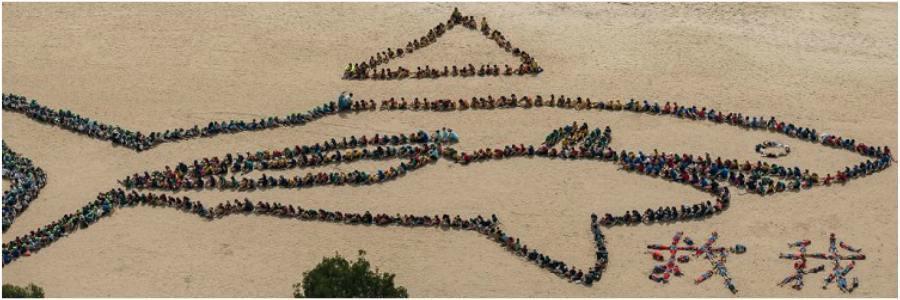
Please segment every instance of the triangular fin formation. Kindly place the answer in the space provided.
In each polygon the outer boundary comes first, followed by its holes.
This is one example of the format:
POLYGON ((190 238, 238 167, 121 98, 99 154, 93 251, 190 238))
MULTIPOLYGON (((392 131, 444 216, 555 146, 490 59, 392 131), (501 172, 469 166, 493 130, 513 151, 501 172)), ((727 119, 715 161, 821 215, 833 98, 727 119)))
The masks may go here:
POLYGON ((383 80, 412 78, 417 79, 451 77, 464 77, 507 76, 531 74, 535 76, 544 70, 539 66, 533 56, 519 48, 513 47, 509 40, 499 31, 490 27, 484 16, 479 24, 474 16, 463 16, 456 7, 453 12, 446 22, 440 23, 418 39, 408 42, 405 47, 389 48, 357 63, 348 63, 343 72, 343 78, 347 80, 383 80), (459 25, 470 30, 480 30, 483 36, 495 42, 498 46, 521 60, 520 66, 514 68, 507 65, 502 68, 495 64, 481 64, 478 69, 472 64, 461 66, 443 67, 443 69, 419 66, 414 70, 399 65, 397 69, 383 68, 378 68, 391 61, 400 59, 436 42, 438 38, 459 25))

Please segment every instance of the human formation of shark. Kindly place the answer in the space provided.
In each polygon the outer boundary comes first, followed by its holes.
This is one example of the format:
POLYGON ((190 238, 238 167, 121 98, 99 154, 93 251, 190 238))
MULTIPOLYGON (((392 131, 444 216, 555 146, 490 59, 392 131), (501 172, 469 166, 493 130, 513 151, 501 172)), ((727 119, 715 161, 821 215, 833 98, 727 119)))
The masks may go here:
MULTIPOLYGON (((633 101, 623 104, 618 101, 596 102, 583 98, 528 96, 492 97, 453 101, 449 99, 414 101, 387 99, 380 106, 373 101, 355 101, 345 96, 302 113, 251 121, 212 122, 205 127, 169 130, 145 135, 137 131, 96 121, 65 110, 55 110, 21 96, 3 94, 3 110, 20 113, 32 119, 140 151, 149 149, 162 143, 223 134, 305 124, 330 115, 363 113, 376 110, 453 111, 502 109, 569 109, 640 113, 696 121, 704 121, 784 134, 789 137, 855 152, 865 157, 865 161, 821 178, 800 169, 759 162, 753 164, 736 160, 686 154, 616 150, 611 148, 612 131, 575 123, 552 130, 539 145, 508 145, 501 149, 456 150, 452 145, 461 137, 450 129, 396 135, 354 136, 280 150, 261 150, 255 153, 227 154, 222 157, 204 158, 155 171, 126 177, 119 182, 120 187, 100 194, 81 209, 3 245, 4 266, 24 256, 29 256, 59 239, 123 208, 144 205, 174 208, 212 220, 238 213, 366 226, 407 226, 468 230, 486 235, 513 253, 572 282, 591 285, 601 278, 609 259, 601 227, 658 222, 674 222, 712 216, 728 210, 731 196, 727 185, 762 195, 825 186, 867 176, 890 167, 893 160, 888 146, 876 147, 832 135, 821 135, 814 129, 800 127, 771 118, 751 117, 736 113, 725 113, 712 109, 633 101), (622 215, 592 215, 590 224, 596 248, 596 263, 585 270, 554 259, 530 247, 502 230, 498 216, 486 217, 415 216, 384 213, 351 213, 304 208, 281 204, 237 199, 210 206, 182 197, 166 196, 165 191, 216 189, 239 191, 270 188, 303 189, 324 185, 369 185, 401 178, 408 173, 443 159, 462 165, 493 160, 547 158, 554 160, 592 160, 614 163, 627 172, 690 185, 712 196, 710 200, 674 207, 629 211, 622 215), (262 175, 257 179, 233 177, 257 171, 293 169, 364 160, 402 159, 401 164, 373 172, 318 172, 290 178, 262 175)), ((4 216, 9 207, 4 202, 4 216)))

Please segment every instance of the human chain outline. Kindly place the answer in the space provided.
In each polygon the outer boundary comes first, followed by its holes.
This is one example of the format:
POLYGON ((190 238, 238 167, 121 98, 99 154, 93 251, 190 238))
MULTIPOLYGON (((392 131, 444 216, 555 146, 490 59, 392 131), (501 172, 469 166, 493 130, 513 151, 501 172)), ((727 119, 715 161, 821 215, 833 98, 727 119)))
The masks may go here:
MULTIPOLYGON (((790 188, 797 190, 830 184, 828 177, 823 182, 806 172, 801 174, 798 168, 773 167, 766 164, 737 164, 737 160, 714 160, 708 155, 669 154, 656 152, 652 155, 622 150, 621 154, 608 146, 612 130, 589 129, 586 124, 580 126, 576 123, 552 131, 541 146, 508 145, 503 149, 482 149, 469 153, 444 146, 457 142, 458 136, 450 129, 437 130, 430 138, 423 130, 412 134, 396 136, 378 135, 371 139, 351 137, 338 142, 334 139, 297 150, 304 155, 311 154, 312 149, 323 150, 332 157, 353 157, 354 154, 341 156, 340 151, 369 145, 385 146, 389 144, 406 146, 405 150, 392 150, 410 159, 410 164, 400 166, 404 173, 442 158, 464 165, 477 161, 522 157, 542 156, 561 159, 596 159, 614 162, 626 171, 688 184, 714 195, 717 201, 714 205, 709 201, 677 210, 674 206, 655 211, 648 209, 642 217, 635 209, 620 217, 606 215, 601 219, 592 214, 591 225, 597 244, 597 263, 585 273, 535 251, 530 252, 516 240, 504 234, 490 236, 512 251, 573 282, 591 284, 599 279, 608 260, 605 241, 599 227, 651 222, 670 222, 711 216, 727 209, 730 193, 720 182, 753 191, 768 179, 770 188, 783 179, 791 181, 790 188), (422 144, 412 148, 411 143, 422 144)), ((605 103, 578 98, 574 102, 569 98, 552 95, 546 106, 560 108, 629 111, 656 114, 672 114, 680 118, 705 119, 720 123, 759 128, 763 123, 757 119, 745 124, 740 117, 731 114, 725 119, 713 110, 690 108, 667 104, 663 107, 633 101, 623 105, 617 101, 605 103)), ((518 98, 513 95, 509 97, 478 99, 456 102, 446 99, 432 102, 415 100, 411 103, 390 99, 382 102, 381 110, 417 110, 448 111, 460 109, 528 108, 545 106, 542 96, 518 98)), ((824 137, 823 144, 855 151, 862 155, 877 158, 875 163, 862 163, 831 180, 843 182, 888 168, 892 162, 889 148, 856 145, 854 140, 824 137)), ((43 227, 4 246, 4 265, 13 260, 6 257, 27 256, 70 232, 60 223, 43 227)), ((86 227, 102 216, 111 215, 112 209, 131 202, 123 190, 114 190, 100 194, 96 200, 71 216, 63 216, 67 223, 86 227)), ((57 114, 60 118, 41 116, 41 112, 54 112, 22 97, 4 95, 4 109, 12 109, 38 120, 52 120, 53 124, 78 132, 86 127, 72 127, 73 121, 86 120, 61 110, 57 114)), ((376 110, 374 101, 353 101, 350 95, 342 95, 336 103, 332 101, 310 111, 309 115, 294 115, 305 123, 328 115, 376 110)), ((814 141, 820 140, 814 130, 777 123, 772 117, 764 128, 781 131, 789 136, 814 141)), ((293 206, 274 205, 258 202, 248 212, 265 215, 274 210, 297 218, 299 212, 288 213, 293 206)), ((173 199, 174 206, 184 210, 185 205, 190 206, 189 211, 214 220, 217 216, 214 210, 191 204, 178 204, 173 199)), ((389 223, 410 226, 423 225, 429 217, 404 216, 395 218, 389 223)), ((345 184, 344 178, 333 173, 323 177, 320 172, 318 181, 345 184)), ((258 181, 262 187, 281 185, 282 180, 264 176, 258 181)), ((259 151, 256 156, 258 160, 280 158, 286 151, 274 156, 268 151, 259 151)), ((500 231, 498 223, 484 223, 481 218, 482 229, 500 231)), ((151 194, 136 194, 132 190, 131 199, 162 197, 151 194)), ((271 125, 248 125, 251 130, 279 127, 271 125)), ((374 182, 369 175, 368 184, 394 176, 379 174, 374 182)), ((786 190, 773 188, 760 190, 762 195, 786 190)), ((281 124, 276 120, 271 119, 261 124, 281 124)), ((130 189, 135 187, 127 185, 127 178, 122 184, 130 189)), ((178 166, 184 174, 189 174, 182 166, 178 166)), ((97 126, 95 122, 88 121, 89 126, 97 126)), ((341 216, 330 219, 343 221, 341 216)), ((476 218, 471 218, 469 223, 476 223, 476 218)), ((149 188, 161 188, 152 184, 149 188)), ((329 157, 319 152, 320 157, 329 157)), ((211 124, 208 128, 217 128, 211 124)))

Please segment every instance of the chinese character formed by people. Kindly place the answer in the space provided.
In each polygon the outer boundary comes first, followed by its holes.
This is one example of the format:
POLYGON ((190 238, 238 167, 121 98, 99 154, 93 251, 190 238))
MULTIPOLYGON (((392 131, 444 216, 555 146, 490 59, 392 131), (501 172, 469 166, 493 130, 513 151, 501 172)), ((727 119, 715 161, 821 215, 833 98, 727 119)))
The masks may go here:
POLYGON ((707 260, 711 264, 711 269, 699 275, 695 280, 695 284, 699 284, 717 274, 724 278, 724 285, 733 293, 737 293, 737 289, 725 266, 729 253, 733 253, 740 254, 746 252, 746 247, 742 245, 738 244, 731 248, 721 247, 715 247, 714 245, 718 238, 718 233, 714 231, 704 244, 697 246, 691 238, 684 235, 683 232, 676 232, 670 245, 654 244, 648 245, 648 249, 652 250, 651 254, 653 259, 665 263, 656 265, 649 276, 649 279, 661 283, 668 283, 672 276, 682 276, 683 274, 678 263, 688 263, 692 257, 701 257, 707 260), (668 251, 668 259, 663 255, 663 251, 668 251), (679 255, 679 251, 683 251, 687 253, 679 255), (682 241, 685 245, 680 245, 682 241))
POLYGON ((804 285, 804 275, 817 273, 825 270, 825 265, 821 265, 811 268, 807 268, 807 258, 830 260, 833 264, 831 272, 825 278, 822 288, 826 289, 830 284, 835 283, 842 292, 852 293, 859 285, 859 281, 857 277, 852 277, 852 282, 848 283, 847 276, 851 270, 855 267, 857 260, 865 260, 866 256, 861 253, 861 249, 855 248, 843 241, 838 242, 834 233, 831 233, 829 239, 829 248, 827 253, 807 253, 807 247, 813 243, 809 240, 802 240, 787 244, 789 248, 798 248, 798 252, 794 253, 780 253, 778 258, 794 260, 794 273, 782 280, 777 286, 782 286, 792 283, 791 287, 800 291, 804 285), (853 253, 854 254, 843 255, 837 252, 839 247, 853 253), (841 261, 851 261, 845 266, 841 266, 841 261))

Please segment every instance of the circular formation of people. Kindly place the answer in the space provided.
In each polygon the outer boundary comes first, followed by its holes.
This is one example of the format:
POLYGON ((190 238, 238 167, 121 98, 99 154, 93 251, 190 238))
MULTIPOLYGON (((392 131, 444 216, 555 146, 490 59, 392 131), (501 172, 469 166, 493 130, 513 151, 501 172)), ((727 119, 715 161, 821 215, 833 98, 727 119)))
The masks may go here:
MULTIPOLYGON (((164 143, 227 134, 284 127, 301 126, 332 115, 352 115, 374 111, 460 112, 469 110, 522 109, 560 109, 586 111, 628 112, 724 125, 781 134, 787 137, 862 154, 865 160, 823 176, 796 166, 786 166, 766 161, 751 161, 684 153, 631 151, 611 148, 612 130, 575 122, 551 130, 540 143, 522 143, 466 150, 454 149, 462 134, 451 129, 419 130, 406 134, 383 134, 337 137, 313 144, 201 158, 135 173, 118 181, 119 186, 99 194, 81 208, 2 245, 3 266, 32 255, 80 229, 84 229, 120 209, 141 206, 168 207, 212 221, 235 214, 266 216, 360 226, 396 226, 465 230, 484 235, 516 256, 576 284, 591 285, 600 280, 610 260, 603 228, 628 225, 677 222, 711 217, 727 211, 732 197, 728 186, 763 196, 786 191, 800 191, 861 178, 889 168, 894 160, 889 146, 874 146, 780 120, 670 102, 604 100, 560 95, 512 95, 440 99, 392 97, 380 101, 356 99, 346 91, 337 98, 304 112, 258 119, 224 121, 148 133, 94 120, 68 110, 51 108, 23 96, 2 94, 3 110, 21 114, 30 119, 136 151, 145 151, 164 143), (462 165, 496 160, 542 158, 553 160, 590 160, 612 163, 628 174, 637 174, 688 185, 709 195, 709 199, 656 208, 637 208, 620 213, 608 212, 590 215, 590 226, 595 244, 596 259, 593 265, 582 269, 550 257, 503 230, 498 215, 467 217, 445 213, 422 216, 383 212, 346 212, 309 208, 274 202, 233 199, 213 205, 165 194, 182 190, 222 190, 245 191, 277 188, 302 190, 319 186, 370 185, 399 179, 440 160, 462 165), (266 175, 266 171, 300 169, 362 160, 400 160, 399 164, 369 172, 361 170, 305 173, 291 177, 266 175)), ((344 75, 346 79, 434 78, 444 76, 497 76, 502 73, 496 65, 437 70, 428 66, 412 75, 402 67, 396 72, 375 67, 425 48, 457 24, 476 31, 479 27, 474 17, 461 15, 456 8, 450 18, 404 48, 388 49, 361 63, 348 65, 344 75)), ((725 278, 726 288, 738 292, 723 263, 727 254, 747 251, 743 245, 727 248, 711 246, 719 236, 715 231, 704 245, 696 246, 679 231, 670 246, 650 245, 655 260, 666 261, 658 251, 671 251, 667 263, 654 267, 648 278, 658 282, 668 282, 670 274, 681 275, 676 263, 690 261, 688 255, 676 256, 678 250, 690 251, 707 259, 713 268, 696 279, 697 284, 717 274, 725 278)), ((28 159, 17 154, 3 143, 3 177, 12 181, 12 187, 3 194, 3 231, 7 230, 45 186, 48 176, 28 159)), ((537 74, 542 70, 528 53, 512 46, 499 31, 491 29, 482 17, 480 32, 523 61, 516 72, 507 66, 503 74, 537 74)), ((768 140, 755 149, 766 158, 780 157, 766 149, 783 149, 784 156, 791 152, 789 146, 768 140)), ((791 256, 805 263, 783 283, 802 280, 807 255, 791 256)), ((849 270, 842 268, 834 274, 839 282, 849 270)), ((851 292, 844 281, 842 290, 851 292)))
POLYGON ((776 141, 764 141, 764 142, 755 146, 755 151, 765 157, 774 158, 786 156, 791 152, 790 146, 781 143, 776 141))

